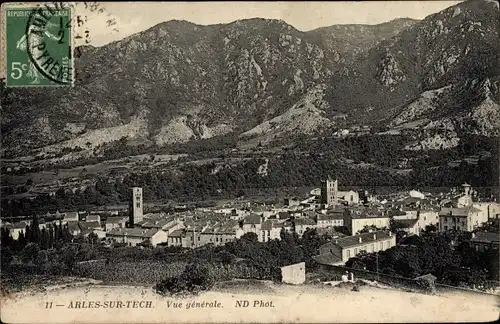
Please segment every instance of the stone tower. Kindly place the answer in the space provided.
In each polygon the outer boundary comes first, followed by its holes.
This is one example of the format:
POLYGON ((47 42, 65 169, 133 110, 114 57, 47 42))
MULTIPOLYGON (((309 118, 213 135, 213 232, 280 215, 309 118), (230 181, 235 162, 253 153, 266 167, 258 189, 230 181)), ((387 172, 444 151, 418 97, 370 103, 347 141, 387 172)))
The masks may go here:
POLYGON ((338 180, 334 180, 330 177, 329 176, 327 180, 322 180, 321 183, 321 203, 329 205, 335 205, 338 201, 338 180))
POLYGON ((141 187, 131 187, 129 194, 130 194, 129 201, 129 227, 134 227, 135 224, 143 220, 143 196, 141 187))

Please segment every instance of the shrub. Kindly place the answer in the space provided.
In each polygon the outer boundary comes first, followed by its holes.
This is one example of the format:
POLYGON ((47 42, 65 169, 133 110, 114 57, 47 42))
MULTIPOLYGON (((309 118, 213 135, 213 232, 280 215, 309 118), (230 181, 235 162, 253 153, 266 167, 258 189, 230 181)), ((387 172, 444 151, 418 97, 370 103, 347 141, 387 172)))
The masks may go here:
POLYGON ((155 290, 159 293, 165 295, 169 294, 188 293, 196 294, 201 291, 209 290, 215 283, 215 279, 210 270, 207 266, 199 263, 188 264, 182 274, 176 277, 168 277, 159 282, 155 287, 155 290))

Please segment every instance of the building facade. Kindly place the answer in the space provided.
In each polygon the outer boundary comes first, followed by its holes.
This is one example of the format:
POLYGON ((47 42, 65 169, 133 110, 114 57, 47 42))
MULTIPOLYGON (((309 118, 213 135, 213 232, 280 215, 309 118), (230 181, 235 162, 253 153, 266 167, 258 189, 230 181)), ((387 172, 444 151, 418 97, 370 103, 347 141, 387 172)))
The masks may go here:
POLYGON ((158 244, 167 242, 168 238, 167 234, 164 231, 156 229, 127 228, 116 228, 106 233, 106 237, 114 240, 119 243, 123 243, 129 246, 135 246, 144 242, 149 241, 153 247, 156 247, 158 244))
POLYGON ((345 211, 339 211, 337 212, 327 212, 326 214, 318 213, 316 217, 317 217, 317 227, 320 228, 328 227, 333 226, 344 226, 344 215, 345 211))
POLYGON ((339 200, 349 205, 358 204, 360 200, 360 199, 359 195, 357 191, 349 190, 351 191, 339 191, 337 195, 339 200))
POLYGON ((386 216, 378 214, 360 213, 351 212, 345 213, 344 220, 344 224, 349 230, 352 235, 356 235, 357 234, 366 227, 374 227, 379 229, 386 228, 390 228, 390 218, 386 214, 386 216))
POLYGON ((306 278, 305 273, 305 262, 301 262, 301 263, 294 264, 282 267, 281 268, 282 282, 290 284, 299 285, 304 283, 306 278))
POLYGON ((446 207, 441 209, 439 213, 439 230, 443 232, 448 230, 467 231, 472 231, 483 223, 482 216, 480 216, 481 210, 471 206, 469 207, 456 208, 452 207, 450 208, 446 207))
POLYGON ((486 232, 476 232, 472 233, 472 237, 470 241, 470 244, 476 251, 481 252, 487 251, 491 249, 498 249, 500 242, 500 237, 498 233, 486 232))
POLYGON ((378 232, 365 233, 358 235, 345 237, 333 240, 323 245, 319 249, 319 255, 314 259, 321 263, 333 265, 343 265, 351 258, 356 256, 362 252, 374 253, 392 248, 396 245, 396 237, 389 231, 376 231, 378 232))

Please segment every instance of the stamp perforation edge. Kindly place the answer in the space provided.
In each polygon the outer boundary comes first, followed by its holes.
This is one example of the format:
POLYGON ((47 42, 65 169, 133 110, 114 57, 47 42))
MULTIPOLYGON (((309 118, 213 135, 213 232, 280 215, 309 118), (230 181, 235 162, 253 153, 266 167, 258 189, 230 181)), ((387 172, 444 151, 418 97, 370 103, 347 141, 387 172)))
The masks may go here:
POLYGON ((75 56, 74 56, 76 41, 74 36, 75 34, 75 24, 73 23, 74 15, 74 2, 68 2, 64 1, 60 3, 68 4, 67 9, 69 10, 70 34, 70 39, 69 43, 71 55, 70 61, 72 72, 71 84, 43 84, 21 85, 7 85, 7 70, 8 72, 7 63, 8 65, 7 58, 7 9, 18 9, 39 7, 45 4, 50 4, 54 2, 21 2, 1 3, 1 13, 3 22, 0 26, 0 54, 1 52, 0 61, 1 61, 0 68, 0 78, 5 78, 6 87, 11 88, 57 88, 64 87, 62 88, 74 87, 75 81, 75 66, 74 62, 75 56))

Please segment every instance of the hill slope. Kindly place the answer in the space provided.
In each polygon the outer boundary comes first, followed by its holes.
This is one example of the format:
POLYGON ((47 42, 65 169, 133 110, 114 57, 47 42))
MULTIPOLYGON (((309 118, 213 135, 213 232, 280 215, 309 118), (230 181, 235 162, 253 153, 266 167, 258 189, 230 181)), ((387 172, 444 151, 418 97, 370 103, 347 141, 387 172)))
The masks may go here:
POLYGON ((402 19, 375 26, 334 26, 303 33, 282 21, 261 19, 247 19, 228 24, 201 26, 185 21, 170 21, 102 47, 85 47, 76 61, 77 81, 73 89, 2 89, 2 152, 11 155, 24 155, 33 151, 56 152, 64 147, 84 149, 94 155, 106 143, 126 138, 135 145, 166 145, 228 134, 241 134, 241 139, 258 136, 266 141, 296 134, 310 134, 342 124, 407 126, 410 122, 431 129, 451 126, 455 130, 487 135, 498 134, 499 37, 498 1, 470 0, 418 21, 402 19))
MULTIPOLYGON (((414 118, 426 116, 432 119, 446 117, 454 119, 461 118, 468 114, 477 117, 482 113, 473 113, 477 107, 488 110, 482 103, 498 108, 499 44, 499 27, 498 2, 477 0, 467 1, 430 16, 366 52, 352 66, 344 66, 341 74, 335 76, 328 94, 328 102, 333 107, 337 107, 350 116, 353 123, 380 121, 386 123, 387 119, 396 118, 393 123, 400 123, 404 114, 404 121, 413 120, 411 111, 415 111, 414 118), (429 114, 429 102, 422 103, 422 96, 427 97, 432 93, 433 114, 429 114)), ((487 123, 490 121, 481 119, 478 123, 487 123)))

